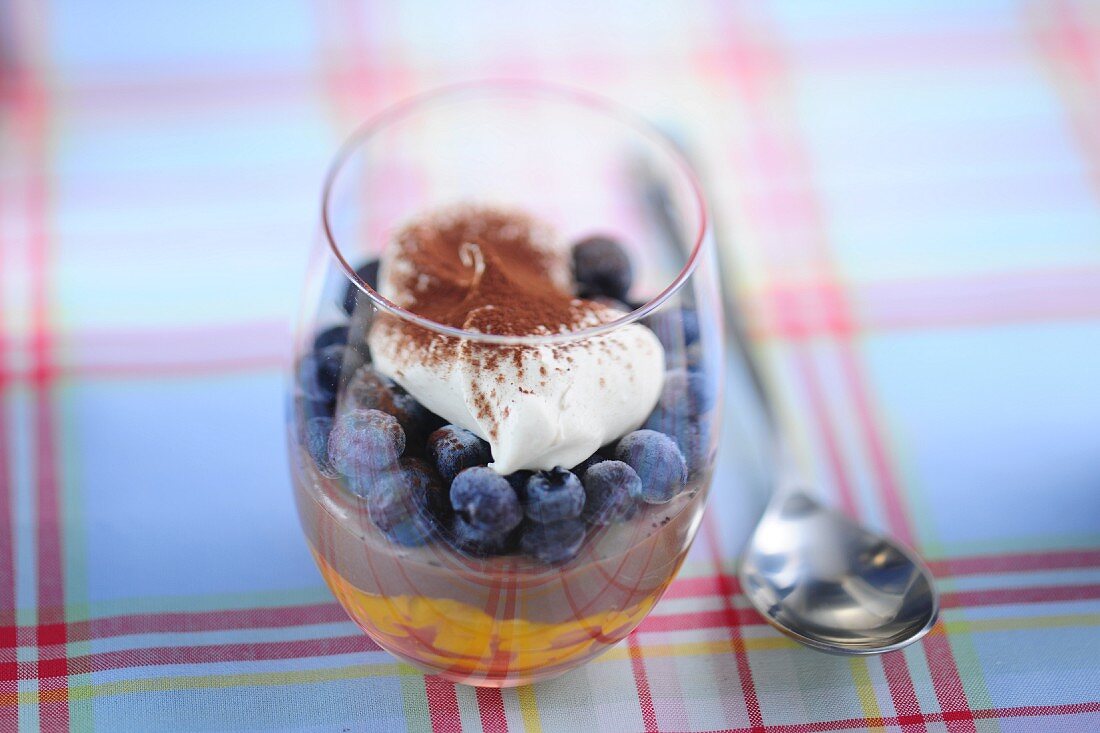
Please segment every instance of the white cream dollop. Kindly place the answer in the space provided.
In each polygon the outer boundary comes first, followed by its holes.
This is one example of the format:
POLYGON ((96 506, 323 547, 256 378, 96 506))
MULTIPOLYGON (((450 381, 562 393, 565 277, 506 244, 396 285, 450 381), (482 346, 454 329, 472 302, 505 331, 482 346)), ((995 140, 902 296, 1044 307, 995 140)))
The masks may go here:
MULTIPOLYGON (((536 470, 575 466, 606 444, 641 426, 657 403, 664 382, 664 351, 654 333, 640 324, 627 325, 601 335, 566 344, 513 347, 493 360, 486 351, 502 348, 465 339, 456 344, 439 336, 425 352, 403 335, 404 324, 391 317, 376 322, 369 337, 375 368, 393 379, 431 411, 489 441, 494 461, 489 466, 503 475, 522 469, 536 470)), ((616 316, 608 311, 604 320, 616 316)))
MULTIPOLYGON (((448 338, 438 334, 427 340, 424 330, 392 316, 382 316, 373 324, 368 338, 375 368, 395 381, 431 411, 489 441, 494 461, 489 466, 503 475, 522 469, 537 470, 578 465, 602 446, 641 426, 658 402, 664 379, 664 351, 654 332, 640 324, 630 324, 591 338, 554 345, 497 346, 470 339, 448 338)), ((395 241, 381 262, 379 292, 394 302, 411 308, 429 285, 395 241), (406 293, 398 283, 414 283, 406 293)), ((548 286, 566 290, 572 285, 568 252, 548 246, 553 236, 536 226, 529 231, 544 253, 548 286)), ((591 302, 585 320, 572 330, 618 319, 623 313, 591 302)), ((491 305, 469 311, 463 329, 472 332, 491 305)))

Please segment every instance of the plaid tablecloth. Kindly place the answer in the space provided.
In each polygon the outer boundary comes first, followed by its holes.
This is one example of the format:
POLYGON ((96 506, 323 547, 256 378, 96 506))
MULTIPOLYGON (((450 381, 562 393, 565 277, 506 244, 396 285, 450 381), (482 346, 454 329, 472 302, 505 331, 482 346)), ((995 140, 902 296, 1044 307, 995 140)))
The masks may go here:
POLYGON ((99 2, 14 0, 0 10, 0 731, 389 731, 1077 731, 1100 730, 1100 8, 1094 2, 843 2, 503 3, 99 2), (353 627, 323 585, 297 528, 284 458, 281 368, 308 247, 316 231, 320 176, 337 143, 360 118, 406 95, 452 81, 494 76, 546 79, 580 86, 617 99, 678 132, 691 148, 705 177, 752 330, 806 468, 834 503, 916 545, 931 560, 943 593, 944 617, 930 636, 904 652, 871 659, 832 658, 799 648, 764 625, 739 593, 733 563, 764 499, 751 402, 731 369, 730 416, 714 498, 687 566, 653 614, 630 639, 590 666, 549 683, 505 692, 457 687, 398 664, 353 627))

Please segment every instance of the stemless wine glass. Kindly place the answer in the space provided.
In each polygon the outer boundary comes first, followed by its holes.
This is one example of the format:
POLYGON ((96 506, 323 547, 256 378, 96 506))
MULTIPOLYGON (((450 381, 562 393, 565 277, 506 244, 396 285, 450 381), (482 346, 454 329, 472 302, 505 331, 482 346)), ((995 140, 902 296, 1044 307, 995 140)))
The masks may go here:
MULTIPOLYGON (((324 187, 322 231, 314 250, 297 332, 289 398, 289 448, 295 495, 304 532, 323 576, 352 619, 386 651, 425 670, 464 684, 504 687, 549 678, 581 665, 623 639, 650 611, 674 577, 699 526, 715 460, 721 400, 722 335, 715 268, 704 203, 695 176, 673 146, 641 119, 589 94, 538 84, 508 82, 462 85, 421 96, 382 113, 355 132, 336 157, 324 187), (689 470, 681 491, 667 503, 653 504, 632 496, 610 513, 597 511, 590 491, 583 519, 568 520, 584 540, 572 557, 548 564, 519 550, 528 519, 497 547, 472 546, 457 535, 446 483, 434 470, 425 447, 425 432, 444 423, 374 368, 366 338, 379 319, 396 319, 433 337, 467 343, 479 349, 533 349, 599 338, 636 323, 651 328, 663 344, 665 377, 662 398, 643 426, 673 438, 689 470), (632 257, 634 281, 618 320, 566 333, 521 337, 461 331, 399 307, 376 292, 377 263, 395 232, 420 215, 462 203, 523 211, 554 227, 566 257, 570 243, 597 233, 621 241, 632 257), (341 475, 328 456, 328 433, 343 411, 363 407, 417 412, 422 422, 408 428, 405 455, 368 477, 341 475)), ((615 457, 615 443, 602 447, 592 461, 615 457)))

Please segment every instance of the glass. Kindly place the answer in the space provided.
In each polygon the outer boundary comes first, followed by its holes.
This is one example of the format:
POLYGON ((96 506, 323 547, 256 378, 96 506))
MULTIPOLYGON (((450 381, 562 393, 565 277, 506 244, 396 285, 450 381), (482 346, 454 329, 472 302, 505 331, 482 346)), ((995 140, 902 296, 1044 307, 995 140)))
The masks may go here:
MULTIPOLYGON (((483 686, 514 686, 556 676, 593 658, 627 636, 654 606, 680 567, 701 520, 717 450, 723 350, 716 273, 703 200, 694 175, 672 145, 645 122, 601 100, 582 93, 543 85, 500 83, 451 87, 401 104, 362 126, 339 151, 325 184, 321 235, 315 245, 297 329, 288 408, 290 461, 301 524, 322 575, 353 620, 382 647, 400 659, 454 681, 483 686), (499 553, 479 557, 456 537, 445 481, 433 473, 431 501, 414 502, 400 527, 372 521, 371 482, 343 477, 327 459, 326 434, 334 419, 356 402, 356 386, 373 367, 366 339, 373 325, 387 318, 484 350, 531 348, 597 339, 639 322, 653 330, 663 345, 666 371, 662 400, 645 425, 674 438, 690 469, 682 492, 665 504, 630 501, 615 522, 588 518, 579 552, 569 560, 550 565, 520 552, 513 540, 532 526, 527 518, 499 553), (634 279, 622 317, 594 327, 546 336, 504 336, 451 329, 398 307, 373 289, 370 263, 379 259, 394 233, 412 219, 459 201, 520 209, 555 227, 563 246, 594 233, 607 233, 624 244, 632 259, 634 279)), ((409 436, 405 455, 427 458, 422 434, 409 436)), ((600 449, 601 458, 614 455, 613 444, 600 449)), ((375 479, 394 482, 393 473, 375 479)))

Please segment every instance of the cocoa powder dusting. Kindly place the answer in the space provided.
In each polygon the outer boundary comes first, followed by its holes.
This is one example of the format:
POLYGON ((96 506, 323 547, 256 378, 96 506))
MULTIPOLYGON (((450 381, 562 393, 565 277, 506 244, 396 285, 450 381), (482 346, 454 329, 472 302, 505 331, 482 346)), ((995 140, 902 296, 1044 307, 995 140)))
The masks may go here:
MULTIPOLYGON (((416 220, 398 232, 390 246, 382 275, 389 296, 404 308, 433 321, 461 330, 501 336, 551 335, 573 331, 607 320, 607 308, 573 296, 569 260, 544 224, 522 213, 484 207, 450 208, 416 220)), ((397 336, 398 360, 446 365, 465 362, 483 374, 510 365, 517 381, 525 380, 530 346, 488 344, 449 336, 382 314, 374 327, 390 330, 397 336)), ((507 418, 512 410, 499 404, 496 386, 484 391, 475 378, 470 390, 470 406, 475 417, 485 425, 490 442, 496 439, 501 419, 507 418)), ((552 356, 574 366, 571 348, 593 348, 586 342, 550 347, 552 356)), ((539 364, 540 386, 547 387, 549 374, 546 365, 539 364)), ((493 384, 505 385, 506 376, 498 371, 493 384)), ((518 387, 520 394, 535 394, 530 388, 518 387)))
MULTIPOLYGON (((404 260, 407 265, 394 274, 393 286, 408 296, 406 308, 437 323, 487 334, 510 336, 557 333, 577 327, 591 312, 591 304, 576 299, 549 276, 551 271, 561 271, 560 255, 549 251, 546 243, 535 241, 538 224, 525 215, 483 207, 467 207, 420 220, 399 231, 391 256, 404 260)), ((518 366, 521 355, 513 355, 518 366)))

